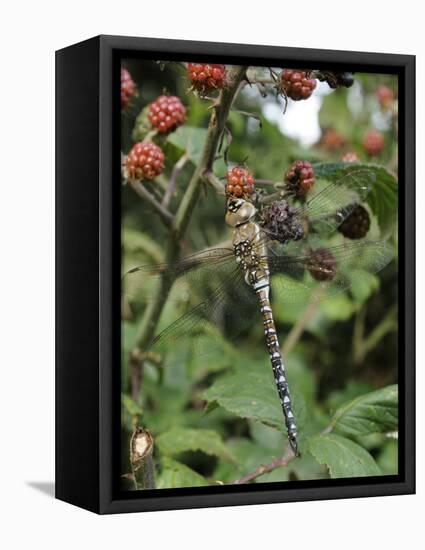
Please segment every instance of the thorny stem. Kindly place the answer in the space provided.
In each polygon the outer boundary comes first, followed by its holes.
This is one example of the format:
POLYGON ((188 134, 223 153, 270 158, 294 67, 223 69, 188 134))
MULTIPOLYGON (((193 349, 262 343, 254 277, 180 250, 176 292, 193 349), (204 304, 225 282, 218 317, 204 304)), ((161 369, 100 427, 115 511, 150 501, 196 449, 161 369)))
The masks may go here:
MULTIPOLYGON (((211 172, 215 158, 220 138, 224 130, 226 121, 231 107, 246 73, 246 67, 234 67, 229 74, 229 85, 222 90, 210 118, 207 134, 200 160, 190 180, 184 195, 171 225, 166 254, 166 263, 173 263, 178 258, 180 250, 180 240, 186 229, 200 193, 202 183, 205 173, 211 172)), ((173 282, 172 278, 164 271, 152 300, 146 309, 142 320, 136 346, 143 350, 152 339, 162 310, 173 282)), ((141 364, 138 369, 141 373, 141 364)), ((136 401, 140 400, 138 395, 136 401)), ((134 379, 132 383, 137 383, 134 379)))
POLYGON ((189 158, 187 153, 183 154, 175 165, 173 169, 169 180, 168 185, 161 204, 163 207, 168 208, 171 199, 174 193, 176 186, 177 182, 177 178, 179 174, 183 168, 189 158))
POLYGON ((274 460, 268 464, 262 464, 256 468, 256 469, 242 477, 233 481, 233 484, 243 484, 248 483, 259 477, 276 469, 280 467, 285 467, 296 458, 296 455, 290 450, 283 456, 274 460))
POLYGON ((133 189, 139 196, 147 201, 157 212, 166 226, 169 227, 171 226, 173 219, 172 215, 165 206, 160 204, 155 198, 144 186, 140 181, 128 180, 128 182, 133 189))

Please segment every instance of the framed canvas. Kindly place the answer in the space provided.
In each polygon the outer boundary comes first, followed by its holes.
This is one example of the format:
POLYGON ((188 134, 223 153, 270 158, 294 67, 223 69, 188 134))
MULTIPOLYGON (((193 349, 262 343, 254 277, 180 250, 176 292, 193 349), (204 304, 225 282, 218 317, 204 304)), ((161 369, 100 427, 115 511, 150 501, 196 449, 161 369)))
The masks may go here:
POLYGON ((56 497, 98 513, 108 513, 403 494, 415 492, 414 341, 414 268, 415 60, 413 56, 106 36, 97 37, 56 52, 56 253, 57 257, 56 410, 56 497))

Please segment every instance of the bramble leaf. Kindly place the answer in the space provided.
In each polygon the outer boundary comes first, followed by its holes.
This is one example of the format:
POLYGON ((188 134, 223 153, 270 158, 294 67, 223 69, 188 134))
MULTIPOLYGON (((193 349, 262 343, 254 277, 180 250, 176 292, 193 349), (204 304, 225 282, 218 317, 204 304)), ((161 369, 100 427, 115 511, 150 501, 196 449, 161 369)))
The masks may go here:
POLYGON ((319 463, 324 464, 328 467, 331 478, 356 477, 373 476, 382 475, 380 470, 373 458, 366 450, 356 443, 344 437, 334 434, 321 434, 309 438, 309 448, 311 453, 319 463))

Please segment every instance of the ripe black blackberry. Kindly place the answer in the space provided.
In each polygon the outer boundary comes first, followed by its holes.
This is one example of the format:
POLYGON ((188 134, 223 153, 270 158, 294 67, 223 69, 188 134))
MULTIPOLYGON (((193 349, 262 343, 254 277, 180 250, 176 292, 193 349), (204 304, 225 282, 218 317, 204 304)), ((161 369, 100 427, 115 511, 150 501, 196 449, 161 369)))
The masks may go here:
POLYGON ((323 71, 318 71, 317 76, 318 80, 322 82, 326 81, 330 88, 335 89, 339 87, 345 87, 350 88, 354 83, 354 73, 350 72, 323 71))
POLYGON ((360 239, 365 237, 368 232, 370 228, 370 217, 368 211, 361 205, 357 205, 353 210, 341 224, 338 228, 338 231, 346 237, 350 239, 360 239))
POLYGON ((302 223, 297 212, 287 201, 283 200, 281 201, 277 201, 262 210, 260 214, 260 223, 264 229, 268 232, 271 238, 280 242, 283 244, 292 240, 300 240, 304 235, 304 231, 302 223))

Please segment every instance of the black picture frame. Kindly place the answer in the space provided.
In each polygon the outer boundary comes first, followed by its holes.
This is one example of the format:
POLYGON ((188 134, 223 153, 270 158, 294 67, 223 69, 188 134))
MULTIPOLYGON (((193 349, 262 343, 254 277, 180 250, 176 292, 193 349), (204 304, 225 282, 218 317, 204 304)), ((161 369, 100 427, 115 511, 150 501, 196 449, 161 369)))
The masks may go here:
POLYGON ((415 56, 339 51, 112 36, 99 36, 56 52, 56 498, 101 514, 157 510, 389 495, 415 493, 415 196, 415 56), (386 477, 312 481, 181 489, 165 489, 121 494, 116 484, 119 441, 120 334, 119 319, 120 255, 119 180, 120 176, 119 149, 119 95, 113 86, 113 77, 121 58, 134 56, 155 59, 185 59, 242 64, 249 58, 251 64, 270 66, 285 60, 286 66, 313 66, 321 68, 397 74, 399 78, 399 216, 399 258, 400 262, 399 281, 399 384, 400 396, 399 475, 386 477))

